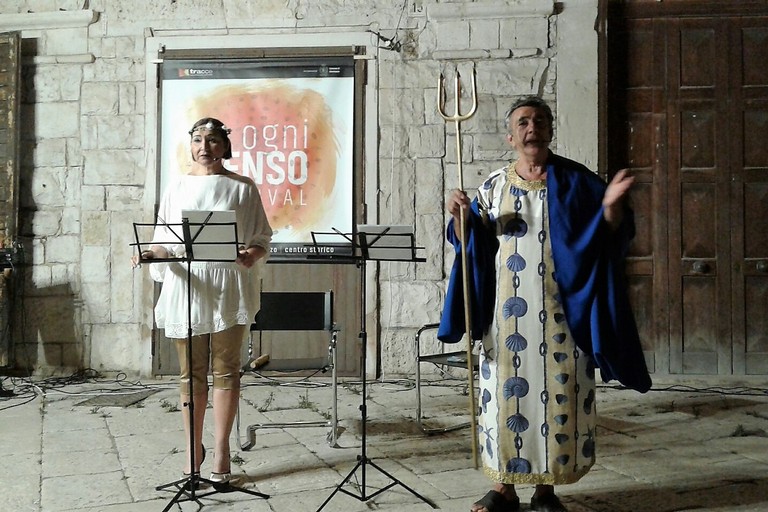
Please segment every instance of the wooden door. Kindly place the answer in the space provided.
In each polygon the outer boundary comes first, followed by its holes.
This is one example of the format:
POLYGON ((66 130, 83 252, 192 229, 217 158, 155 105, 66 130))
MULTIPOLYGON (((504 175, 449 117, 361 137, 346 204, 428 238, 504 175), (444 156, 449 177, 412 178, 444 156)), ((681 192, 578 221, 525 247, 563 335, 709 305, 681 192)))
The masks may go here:
MULTIPOLYGON (((342 264, 306 263, 304 264, 269 264, 265 266, 262 283, 264 291, 323 291, 332 290, 334 294, 334 320, 339 329, 337 353, 337 369, 340 376, 361 376, 361 351, 360 336, 361 326, 360 305, 360 269, 355 264, 342 264)), ((280 332, 272 333, 264 332, 260 338, 254 337, 253 344, 257 354, 268 353, 272 359, 323 358, 328 354, 328 335, 323 332, 280 332)))
POLYGON ((731 238, 732 250, 732 314, 734 373, 750 375, 768 375, 768 12, 763 16, 749 16, 728 20, 730 53, 728 57, 730 86, 730 124, 727 129, 734 134, 730 153, 732 157, 730 181, 732 204, 731 214, 732 224, 741 224, 741 229, 734 230, 731 238))
POLYGON ((718 11, 719 2, 672 2, 662 5, 638 2, 612 5, 608 15, 606 111, 606 157, 609 170, 629 166, 639 181, 632 198, 637 214, 638 236, 628 264, 634 307, 651 368, 658 373, 718 375, 768 374, 766 361, 768 313, 768 245, 765 241, 768 188, 767 126, 768 74, 764 66, 768 55, 768 17, 742 17, 729 6, 718 11))
POLYGON ((667 50, 665 59, 666 121, 667 125, 666 198, 669 215, 667 219, 669 242, 668 262, 669 310, 670 373, 729 374, 731 366, 730 320, 730 240, 731 234, 729 186, 730 168, 728 117, 728 100, 727 53, 719 51, 718 42, 726 37, 727 28, 712 18, 663 20, 660 32, 667 50))
POLYGON ((19 182, 19 115, 21 100, 20 94, 21 44, 21 36, 19 32, 0 33, 0 256, 2 260, 0 264, 0 367, 12 365, 12 336, 15 332, 12 328, 15 310, 13 301, 14 283, 21 285, 20 276, 14 267, 20 263, 17 226, 19 204, 18 200, 19 182))

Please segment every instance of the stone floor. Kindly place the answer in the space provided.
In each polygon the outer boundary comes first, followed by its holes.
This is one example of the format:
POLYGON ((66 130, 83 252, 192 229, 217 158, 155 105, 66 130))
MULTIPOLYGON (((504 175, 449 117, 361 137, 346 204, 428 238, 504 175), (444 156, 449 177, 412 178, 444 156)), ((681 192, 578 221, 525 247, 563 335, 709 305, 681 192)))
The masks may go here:
MULTIPOLYGON (((231 439, 235 487, 269 495, 268 499, 241 492, 196 492, 199 502, 174 500, 175 488, 159 492, 155 487, 178 480, 185 458, 176 382, 172 379, 137 382, 91 377, 37 381, 3 378, 4 397, 0 399, 0 447, 4 470, 0 476, 0 512, 133 512, 171 510, 282 512, 324 511, 333 512, 432 510, 430 502, 446 512, 465 512, 490 486, 482 471, 474 470, 468 428, 437 435, 424 435, 416 419, 416 392, 411 379, 368 382, 367 417, 364 446, 360 407, 363 402, 360 381, 346 381, 340 386, 338 447, 328 446, 328 427, 255 429, 254 446, 247 450, 240 449, 248 440, 248 426, 272 421, 323 420, 329 417, 332 400, 328 381, 315 380, 305 385, 286 378, 277 382, 246 376, 241 401, 241 437, 231 439)), ((599 386, 598 464, 579 483, 557 489, 569 512, 768 511, 768 390, 753 383, 713 382, 658 383, 645 395, 607 385, 599 386)), ((431 425, 449 425, 467 420, 466 384, 460 380, 429 381, 422 389, 426 420, 431 425)), ((205 444, 212 445, 212 424, 206 423, 205 444)), ((525 503, 532 488, 518 489, 525 503)), ((208 460, 202 470, 210 471, 208 460)))

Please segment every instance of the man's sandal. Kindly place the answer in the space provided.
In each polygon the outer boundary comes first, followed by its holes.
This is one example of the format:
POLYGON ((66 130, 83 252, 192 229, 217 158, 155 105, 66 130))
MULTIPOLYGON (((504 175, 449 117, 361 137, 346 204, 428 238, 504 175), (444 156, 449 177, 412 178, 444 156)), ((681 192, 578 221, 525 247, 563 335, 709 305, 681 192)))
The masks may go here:
POLYGON ((474 503, 474 506, 484 507, 488 512, 516 512, 520 510, 520 502, 519 497, 516 497, 512 500, 507 499, 504 495, 497 491, 492 490, 487 493, 478 501, 474 503))
POLYGON ((533 496, 531 500, 531 510, 542 512, 567 512, 567 510, 556 495, 552 492, 537 496, 533 496))

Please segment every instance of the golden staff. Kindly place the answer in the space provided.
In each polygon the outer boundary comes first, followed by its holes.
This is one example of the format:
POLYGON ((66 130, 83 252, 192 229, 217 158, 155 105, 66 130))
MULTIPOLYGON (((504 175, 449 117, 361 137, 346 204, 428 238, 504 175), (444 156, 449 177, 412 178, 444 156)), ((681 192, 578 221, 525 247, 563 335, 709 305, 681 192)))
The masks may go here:
MULTIPOLYGON (((472 432, 472 450, 473 462, 475 469, 479 468, 478 460, 476 404, 474 386, 474 367, 472 357, 471 317, 466 242, 466 226, 464 209, 460 207, 460 233, 462 276, 462 286, 464 301, 464 310, 465 330, 467 341, 466 351, 469 387, 471 428, 472 432)), ((459 189, 464 191, 462 164, 461 122, 471 118, 476 111, 478 104, 476 90, 476 74, 473 67, 471 81, 471 92, 472 104, 470 110, 465 114, 460 114, 460 98, 461 92, 460 75, 457 68, 455 68, 454 103, 454 114, 449 116, 445 111, 445 96, 444 75, 440 74, 438 86, 438 110, 442 118, 447 122, 453 121, 456 135, 458 176, 459 189)))

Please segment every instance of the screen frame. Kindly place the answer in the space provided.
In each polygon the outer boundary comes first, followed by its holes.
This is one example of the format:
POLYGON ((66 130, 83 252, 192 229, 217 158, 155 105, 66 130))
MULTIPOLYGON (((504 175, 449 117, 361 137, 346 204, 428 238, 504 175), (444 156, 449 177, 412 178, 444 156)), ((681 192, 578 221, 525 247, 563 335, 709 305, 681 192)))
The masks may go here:
MULTIPOLYGON (((204 69, 212 64, 221 68, 241 66, 245 64, 272 70, 282 70, 289 75, 297 70, 305 70, 309 67, 322 70, 323 66, 344 65, 351 76, 353 93, 350 103, 352 126, 348 141, 351 164, 350 175, 344 177, 351 182, 344 185, 351 195, 347 199, 344 226, 325 225, 311 231, 341 231, 349 234, 349 240, 356 240, 356 226, 366 220, 366 210, 364 198, 365 140, 367 68, 368 59, 365 54, 365 47, 356 45, 339 47, 310 47, 257 49, 241 48, 222 48, 215 51, 188 49, 168 49, 162 46, 158 53, 157 70, 157 105, 156 197, 160 198, 171 171, 164 167, 163 141, 164 123, 171 122, 163 118, 163 95, 164 75, 167 69, 178 69, 180 65, 204 69)), ((357 250, 351 242, 348 246, 334 244, 324 251, 310 234, 303 239, 286 243, 280 242, 273 244, 268 261, 273 263, 340 262, 355 258, 357 250)), ((263 200, 267 196, 261 191, 263 200)))

